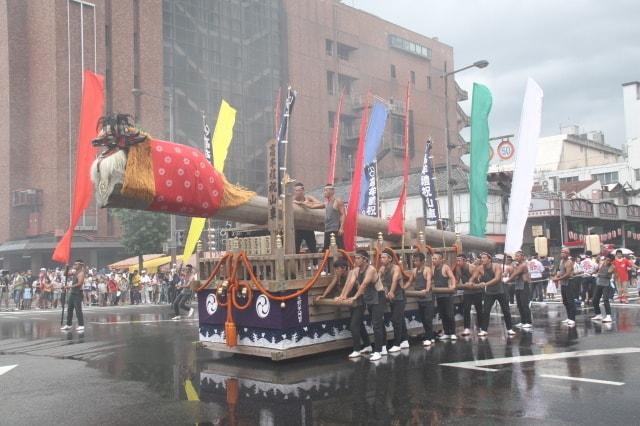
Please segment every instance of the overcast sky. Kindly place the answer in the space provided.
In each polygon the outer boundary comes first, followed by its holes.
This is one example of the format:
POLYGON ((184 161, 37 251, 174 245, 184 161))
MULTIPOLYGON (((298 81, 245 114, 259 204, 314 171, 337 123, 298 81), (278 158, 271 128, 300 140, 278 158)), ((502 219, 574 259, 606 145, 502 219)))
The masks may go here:
POLYGON ((529 76, 535 79, 544 91, 543 121, 542 136, 558 134, 561 124, 578 124, 583 132, 603 130, 606 143, 620 147, 625 140, 622 92, 622 83, 640 80, 640 0, 368 0, 345 0, 346 3, 427 36, 436 37, 454 48, 454 60, 456 68, 470 64, 479 59, 488 59, 490 66, 482 70, 472 69, 456 75, 457 83, 469 92, 469 100, 460 104, 469 113, 472 84, 476 82, 488 85, 494 100, 490 118, 491 134, 495 136, 516 133, 523 99, 526 80, 529 76))

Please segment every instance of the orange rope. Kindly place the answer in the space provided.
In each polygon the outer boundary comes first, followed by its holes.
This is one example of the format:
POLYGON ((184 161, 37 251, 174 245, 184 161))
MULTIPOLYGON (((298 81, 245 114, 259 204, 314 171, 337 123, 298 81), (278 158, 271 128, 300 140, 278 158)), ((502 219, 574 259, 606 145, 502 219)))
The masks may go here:
POLYGON ((349 264, 350 268, 354 266, 354 262, 350 254, 344 250, 342 249, 337 249, 338 252, 342 254, 345 259, 349 264))
POLYGON ((272 294, 267 290, 264 287, 258 279, 254 275, 252 266, 245 252, 241 252, 239 255, 254 285, 264 294, 270 299, 278 301, 284 301, 291 300, 307 292, 317 281, 325 267, 329 257, 330 251, 327 250, 320 265, 311 280, 306 283, 304 287, 291 294, 283 296, 277 296, 272 294))
POLYGON ((195 292, 199 292, 208 286, 219 271, 222 265, 223 261, 230 257, 230 253, 227 253, 221 258, 220 259, 214 268, 212 272, 204 284, 203 284, 196 289, 195 292))

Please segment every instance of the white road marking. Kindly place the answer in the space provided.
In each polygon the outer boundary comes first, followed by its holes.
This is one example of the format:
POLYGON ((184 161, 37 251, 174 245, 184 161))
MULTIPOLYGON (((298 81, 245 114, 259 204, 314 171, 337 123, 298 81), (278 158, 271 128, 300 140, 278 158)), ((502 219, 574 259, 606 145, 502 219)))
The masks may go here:
POLYGON ((557 379, 564 380, 574 381, 587 382, 593 383, 610 385, 617 386, 621 386, 625 384, 624 382, 620 382, 600 380, 594 379, 582 378, 566 376, 553 375, 545 374, 541 374, 540 377, 557 379))
POLYGON ((0 366, 0 376, 6 373, 16 367, 18 366, 16 365, 9 365, 7 366, 0 366))
POLYGON ((169 319, 165 320, 150 320, 128 321, 106 322, 90 322, 90 324, 105 325, 110 325, 133 324, 147 324, 163 322, 191 322, 198 321, 197 317, 196 319, 189 319, 173 320, 169 319))
MULTIPOLYGON (((640 348, 634 347, 624 347, 622 348, 587 350, 571 352, 567 352, 544 354, 510 357, 488 359, 486 360, 478 360, 462 362, 448 363, 443 363, 439 365, 476 370, 482 369, 478 367, 485 367, 497 365, 551 360, 584 357, 590 356, 613 355, 636 353, 640 353, 640 348)), ((498 371, 498 369, 485 368, 481 371, 498 371)))

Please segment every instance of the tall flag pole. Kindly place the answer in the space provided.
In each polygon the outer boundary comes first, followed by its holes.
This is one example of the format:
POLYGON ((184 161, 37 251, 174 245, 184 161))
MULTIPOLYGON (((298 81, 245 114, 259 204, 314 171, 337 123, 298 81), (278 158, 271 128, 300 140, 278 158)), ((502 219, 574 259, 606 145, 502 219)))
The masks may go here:
POLYGON ((351 190, 344 225, 344 243, 346 251, 353 251, 355 247, 357 232, 357 217, 359 209, 359 204, 362 175, 364 167, 364 145, 368 119, 369 103, 369 92, 366 97, 364 109, 363 110, 359 133, 359 139, 355 165, 352 182, 351 190))
POLYGON ((280 86, 278 89, 275 102, 274 117, 274 134, 277 139, 279 132, 280 121, 279 123, 280 115, 282 89, 280 86))
POLYGON ((505 253, 513 254, 521 248, 524 229, 528 215, 528 211, 531 199, 531 191, 534 179, 534 172, 537 155, 537 142, 540 136, 543 98, 543 91, 533 79, 529 78, 527 83, 517 140, 516 155, 509 205, 509 209, 505 242, 505 253))
POLYGON ((335 184, 335 170, 337 155, 337 150, 340 137, 340 120, 342 109, 344 94, 344 89, 340 95, 337 109, 336 114, 334 118, 334 122, 332 138, 332 142, 330 148, 330 165, 328 178, 326 183, 335 184))
POLYGON ((410 100, 410 84, 407 84, 405 106, 404 141, 403 139, 404 147, 403 184, 399 200, 393 215, 388 224, 388 234, 393 234, 402 235, 404 240, 407 189, 408 185, 409 161, 409 122, 410 100))
POLYGON ((427 225, 437 224, 439 220, 439 207, 437 203, 435 182, 433 174, 433 164, 431 152, 432 146, 432 141, 428 140, 426 144, 420 183, 420 191, 423 202, 423 210, 424 224, 427 225))
POLYGON ((365 140, 364 153, 364 175, 361 184, 360 193, 359 208, 360 214, 376 217, 378 216, 377 159, 377 154, 382 142, 382 139, 388 115, 388 109, 386 105, 379 101, 375 101, 370 114, 365 140))
POLYGON ((492 105, 492 97, 488 87, 475 83, 473 87, 471 121, 470 174, 469 180, 470 194, 470 235, 483 238, 485 234, 488 211, 487 205, 488 191, 487 175, 488 171, 490 156, 489 129, 488 118, 492 105))
MULTIPOLYGON (((236 114, 236 110, 229 105, 225 100, 222 99, 215 129, 212 135, 203 111, 203 132, 204 152, 207 160, 211 162, 217 170, 223 173, 229 147, 233 137, 233 129, 235 122, 236 114)), ((182 259, 184 263, 190 258, 194 251, 200 238, 206 222, 206 218, 192 218, 185 245, 182 259)))
POLYGON ((65 264, 69 263, 73 233, 79 219, 83 212, 88 206, 91 200, 93 187, 90 177, 90 171, 91 165, 97 154, 97 148, 93 147, 91 141, 97 136, 96 124, 103 114, 104 100, 104 77, 85 69, 84 73, 77 146, 75 180, 73 199, 73 207, 71 213, 71 221, 68 229, 57 245, 52 256, 53 260, 65 264))

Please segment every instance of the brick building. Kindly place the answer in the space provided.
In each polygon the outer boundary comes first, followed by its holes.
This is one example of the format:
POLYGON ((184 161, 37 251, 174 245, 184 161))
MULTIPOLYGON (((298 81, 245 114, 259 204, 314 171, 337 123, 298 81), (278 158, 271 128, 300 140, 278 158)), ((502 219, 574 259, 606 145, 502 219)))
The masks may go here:
MULTIPOLYGON (((337 179, 346 181, 352 173, 363 101, 368 91, 388 103, 390 110, 382 150, 389 153, 380 162, 380 176, 401 170, 404 99, 407 82, 411 82, 412 99, 410 132, 412 167, 420 166, 426 138, 433 137, 436 163, 444 162, 444 91, 442 71, 453 68, 453 49, 449 46, 333 0, 220 0, 205 2, 190 1, 94 0, 0 0, 0 92, 5 94, 0 100, 0 165, 0 257, 4 268, 23 269, 49 265, 52 249, 68 225, 70 210, 83 67, 105 75, 107 111, 132 113, 142 127, 158 137, 168 138, 169 122, 173 117, 175 141, 201 148, 202 114, 213 124, 222 98, 238 110, 234 136, 224 173, 232 180, 264 194, 266 165, 265 142, 274 135, 275 98, 279 89, 291 84, 299 93, 290 130, 289 166, 292 176, 313 187, 325 183, 333 121, 340 92, 345 91, 337 179)), ((116 224, 108 211, 98 211, 93 203, 77 227, 73 253, 100 267, 123 255, 116 224)), ((452 136, 468 123, 468 118, 456 104, 468 96, 450 78, 449 113, 452 136)))

